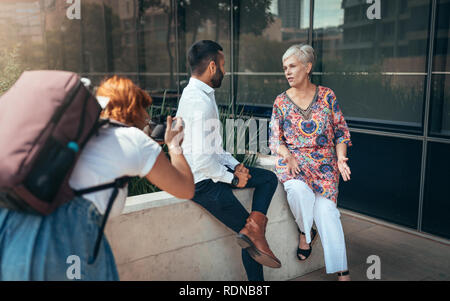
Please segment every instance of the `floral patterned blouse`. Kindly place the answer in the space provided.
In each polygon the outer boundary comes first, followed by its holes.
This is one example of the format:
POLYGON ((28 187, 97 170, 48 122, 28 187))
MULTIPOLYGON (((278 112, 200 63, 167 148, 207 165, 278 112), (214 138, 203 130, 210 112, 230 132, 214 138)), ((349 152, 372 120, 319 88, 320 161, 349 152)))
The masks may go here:
POLYGON ((310 119, 306 120, 302 117, 301 110, 289 97, 285 91, 275 99, 270 126, 270 132, 269 145, 273 155, 278 156, 275 171, 279 179, 283 183, 289 180, 296 179, 303 181, 315 192, 320 194, 336 203, 338 194, 339 172, 337 165, 336 145, 342 143, 351 146, 350 134, 334 92, 329 87, 318 86, 317 95, 313 104, 310 119), (277 154, 277 150, 280 145, 285 145, 296 158, 300 168, 300 173, 296 176, 291 176, 288 171, 287 164, 282 163, 283 159, 277 154))

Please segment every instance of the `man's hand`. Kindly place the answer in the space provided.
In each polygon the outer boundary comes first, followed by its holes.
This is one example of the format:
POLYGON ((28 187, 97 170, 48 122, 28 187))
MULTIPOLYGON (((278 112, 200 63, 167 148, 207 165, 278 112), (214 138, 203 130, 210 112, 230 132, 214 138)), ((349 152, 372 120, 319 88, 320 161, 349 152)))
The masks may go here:
POLYGON ((244 164, 241 163, 241 164, 236 165, 235 170, 235 171, 243 173, 248 174, 250 180, 251 176, 249 173, 249 169, 246 168, 244 164))
POLYGON ((244 188, 247 184, 248 180, 251 179, 251 175, 249 174, 249 170, 242 164, 236 165, 234 175, 239 178, 239 182, 237 186, 236 187, 240 188, 244 188))

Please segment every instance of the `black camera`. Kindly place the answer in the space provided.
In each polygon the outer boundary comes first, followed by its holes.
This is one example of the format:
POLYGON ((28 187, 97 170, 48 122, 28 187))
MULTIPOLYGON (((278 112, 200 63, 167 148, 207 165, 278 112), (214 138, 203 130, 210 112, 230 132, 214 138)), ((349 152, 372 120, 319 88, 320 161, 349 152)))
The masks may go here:
MULTIPOLYGON (((149 136, 153 139, 158 142, 163 142, 164 140, 165 133, 166 131, 167 123, 165 119, 168 117, 158 116, 151 119, 148 124, 148 131, 146 131, 149 136)), ((178 122, 176 117, 174 117, 172 125, 172 129, 176 127, 177 122, 178 122)), ((184 121, 182 121, 182 125, 184 128, 184 121)))

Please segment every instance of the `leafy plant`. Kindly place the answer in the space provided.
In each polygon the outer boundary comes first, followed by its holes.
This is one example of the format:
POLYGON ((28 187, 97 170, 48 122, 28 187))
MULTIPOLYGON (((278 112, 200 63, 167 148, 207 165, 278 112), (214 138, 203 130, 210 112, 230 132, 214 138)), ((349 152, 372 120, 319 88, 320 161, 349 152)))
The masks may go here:
MULTIPOLYGON (((223 134, 223 146, 226 150, 228 140, 233 138, 234 151, 233 156, 240 162, 247 166, 253 167, 256 163, 257 159, 257 154, 251 154, 247 152, 244 154, 238 154, 237 145, 238 141, 245 141, 245 149, 248 150, 251 143, 256 142, 253 140, 249 140, 252 138, 258 139, 258 137, 252 137, 249 133, 249 128, 246 126, 244 131, 240 131, 235 129, 234 133, 234 137, 228 137, 223 134)), ((225 125, 228 118, 233 118, 232 113, 232 104, 230 104, 225 108, 221 108, 219 112, 219 118, 222 125, 225 125)), ((248 121, 253 117, 244 115, 244 106, 241 110, 237 115, 235 120, 239 119, 248 121)), ((229 135, 231 133, 224 133, 229 135)))
POLYGON ((134 177, 130 180, 128 188, 128 196, 133 196, 150 193, 157 192, 161 190, 155 186, 152 184, 145 178, 134 177))
MULTIPOLYGON (((130 182, 128 196, 132 196, 162 191, 152 184, 145 178, 134 177, 130 182)), ((165 117, 172 113, 173 110, 170 106, 166 108, 166 89, 161 106, 152 105, 149 110, 149 114, 151 118, 165 117)), ((257 154, 249 154, 248 152, 244 154, 237 154, 237 149, 235 148, 233 156, 240 162, 251 167, 255 165, 257 160, 257 154)), ((234 146, 236 142, 244 138, 246 142, 245 145, 245 149, 247 149, 251 141, 244 137, 250 136, 248 126, 244 132, 234 131, 234 146)), ((228 107, 220 109, 219 113, 221 124, 226 124, 226 118, 233 118, 231 103, 228 107)), ((244 109, 243 107, 237 116, 238 119, 249 119, 252 117, 244 115, 244 109)), ((226 142, 227 138, 224 134, 223 139, 223 146, 226 147, 226 142)), ((163 151, 168 155, 168 150, 166 145, 163 145, 163 151)))
POLYGON ((0 95, 7 91, 16 81, 19 77, 23 71, 23 69, 19 61, 19 47, 15 46, 12 50, 5 49, 0 52, 0 95))

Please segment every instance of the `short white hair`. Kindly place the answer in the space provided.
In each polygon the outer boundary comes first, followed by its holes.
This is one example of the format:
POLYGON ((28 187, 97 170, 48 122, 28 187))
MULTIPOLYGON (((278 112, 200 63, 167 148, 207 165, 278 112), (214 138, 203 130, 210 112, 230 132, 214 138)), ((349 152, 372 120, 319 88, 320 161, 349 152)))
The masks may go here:
POLYGON ((305 44, 295 44, 297 45, 293 45, 287 49, 282 58, 283 63, 286 59, 287 59, 293 55, 294 55, 305 65, 306 65, 311 62, 312 66, 311 73, 313 69, 315 64, 316 58, 314 49, 309 45, 305 44))

